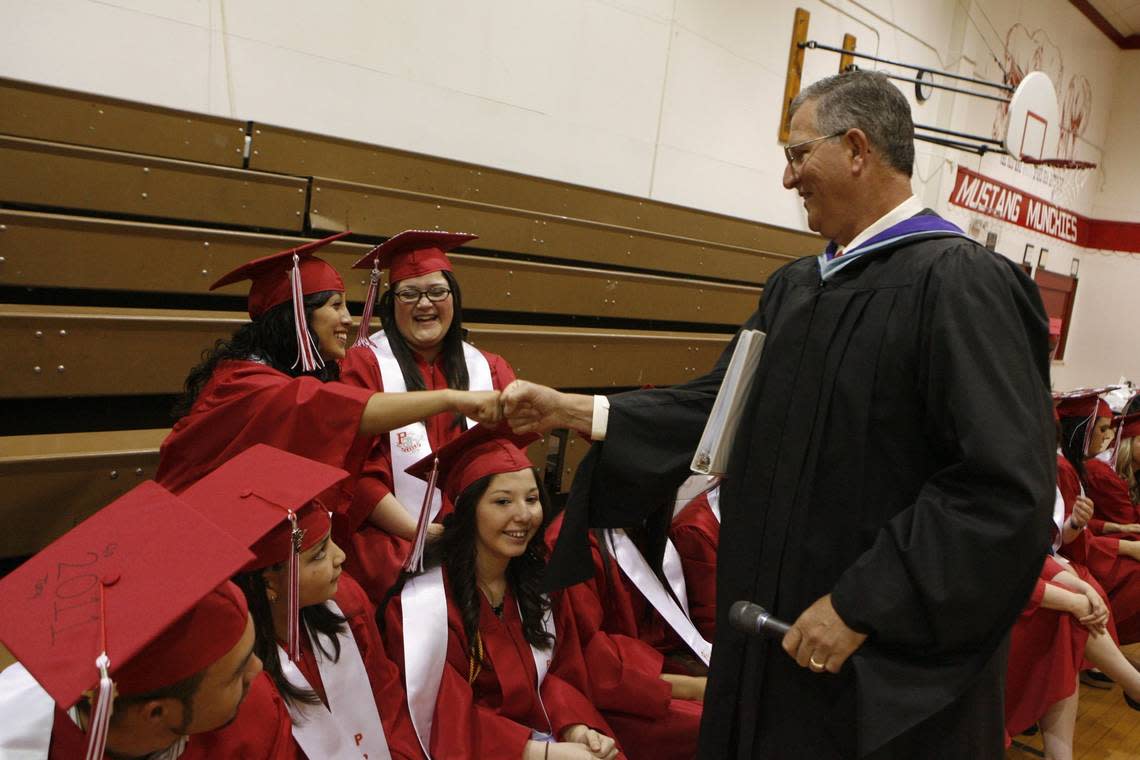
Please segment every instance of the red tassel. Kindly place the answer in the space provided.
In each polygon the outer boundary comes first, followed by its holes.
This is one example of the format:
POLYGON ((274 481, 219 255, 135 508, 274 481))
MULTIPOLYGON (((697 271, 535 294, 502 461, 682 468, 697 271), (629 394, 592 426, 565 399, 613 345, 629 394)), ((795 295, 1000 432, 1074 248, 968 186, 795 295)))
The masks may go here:
POLYGON ((417 573, 422 572, 424 568, 423 555, 426 543, 427 527, 430 521, 430 512, 437 481, 439 460, 435 458, 433 462, 433 467, 428 480, 425 495, 417 523, 416 532, 412 542, 410 552, 403 566, 404 572, 417 573))
POLYGON ((354 347, 373 346, 369 336, 370 325, 378 292, 381 273, 378 267, 378 257, 375 261, 370 276, 370 281, 354 347))
POLYGON ((299 363, 303 372, 311 372, 324 367, 323 360, 308 328, 304 310, 303 292, 299 264, 299 255, 293 254, 293 267, 289 273, 291 285, 293 309, 298 352, 298 357, 292 366, 295 370, 299 363))

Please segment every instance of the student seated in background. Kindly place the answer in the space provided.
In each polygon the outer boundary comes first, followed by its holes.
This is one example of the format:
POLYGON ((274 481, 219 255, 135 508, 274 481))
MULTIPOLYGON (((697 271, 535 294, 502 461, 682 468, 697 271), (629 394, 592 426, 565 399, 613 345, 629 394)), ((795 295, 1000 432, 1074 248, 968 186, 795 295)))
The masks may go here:
POLYGON ((241 591, 227 579, 251 558, 247 549, 156 483, 145 482, 90 517, 0 581, 0 639, 19 661, 0 673, 0 747, 1 757, 104 758, 138 757, 154 753, 163 758, 239 757, 238 743, 219 744, 227 754, 210 754, 201 740, 253 708, 262 719, 253 726, 266 752, 255 757, 280 758, 275 712, 284 712, 261 673, 261 662, 254 652, 254 627, 241 591))
POLYGON ((559 599, 541 594, 540 581, 546 558, 543 536, 551 515, 536 472, 522 449, 534 440, 478 425, 412 467, 410 472, 431 482, 433 461, 438 460, 438 483, 454 509, 445 519, 443 534, 425 550, 425 570, 402 581, 383 610, 387 646, 404 671, 413 722, 427 754, 436 760, 566 760, 621 757, 611 731, 589 698, 589 685, 573 620, 559 599))
MULTIPOLYGON (((688 618, 683 572, 675 549, 666 543, 663 571, 655 570, 637 540, 652 532, 593 530, 589 538, 595 571, 592 579, 565 588, 565 600, 573 615, 589 676, 592 698, 631 760, 690 760, 695 757, 706 677, 691 674, 692 666, 707 667, 684 642, 688 637, 706 658, 712 650, 688 618), (670 652, 683 647, 687 657, 680 663, 653 646, 668 641, 670 652), (669 620, 683 628, 679 633, 671 628, 669 620)), ((554 545, 562 520, 558 517, 547 532, 547 545, 554 545)))
MULTIPOLYGON (((356 340, 342 364, 342 381, 372 391, 396 392, 452 389, 482 391, 500 390, 516 378, 513 369, 501 356, 477 349, 464 341, 461 289, 446 252, 477 237, 471 234, 407 229, 371 250, 354 267, 372 269, 372 280, 356 340), (374 303, 378 308, 382 330, 368 335, 374 303), (378 294, 381 270, 388 270, 389 288, 378 294)), ((352 512, 360 523, 352 534, 346 567, 375 601, 380 601, 396 580, 412 549, 426 483, 405 473, 405 469, 463 432, 468 425, 463 416, 444 412, 393 429, 390 433, 379 436, 356 484, 352 512)), ((426 529, 433 538, 443 529, 437 522, 442 504, 436 491, 426 529)))
POLYGON ((249 545, 255 556, 234 580, 243 591, 258 632, 254 648, 276 690, 287 704, 296 756, 316 759, 366 756, 418 760, 423 757, 411 725, 398 670, 387 656, 375 623, 375 609, 361 589, 341 568, 345 556, 331 537, 331 515, 316 497, 344 480, 345 471, 260 444, 246 450, 185 491, 181 498, 249 545))
POLYGON ((670 537, 680 556, 685 580, 691 619, 706 640, 711 641, 715 640, 716 620, 716 563, 720 529, 719 484, 695 497, 674 517, 670 529, 670 537))

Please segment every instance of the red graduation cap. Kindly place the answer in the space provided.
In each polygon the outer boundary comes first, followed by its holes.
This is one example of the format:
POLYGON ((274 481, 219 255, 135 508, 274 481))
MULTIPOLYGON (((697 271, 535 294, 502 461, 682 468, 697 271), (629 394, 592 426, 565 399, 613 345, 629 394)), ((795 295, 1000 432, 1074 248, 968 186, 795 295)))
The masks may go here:
POLYGON ((371 278, 355 345, 369 344, 367 335, 378 291, 381 270, 390 269, 389 282, 393 284, 406 279, 438 271, 452 271, 452 266, 444 253, 479 237, 475 234, 422 230, 405 230, 373 248, 353 265, 353 269, 371 269, 371 278))
POLYGON ((1119 434, 1119 439, 1128 439, 1140 436, 1140 412, 1120 416, 1114 419, 1114 425, 1118 426, 1119 434))
POLYGON ((102 757, 114 692, 128 696, 168 687, 205 669, 235 647, 248 626, 248 612, 243 594, 228 579, 251 559, 249 550, 157 483, 145 481, 62 536, 0 581, 0 639, 62 709, 70 707, 97 684, 99 692, 90 723, 89 756, 102 757))
POLYGON ((242 265, 223 276, 210 286, 210 290, 247 279, 252 280, 247 304, 251 319, 256 319, 273 307, 292 299, 298 344, 298 360, 304 371, 311 371, 324 365, 308 331, 304 317, 303 296, 324 291, 344 292, 345 288, 342 278, 332 266, 313 255, 316 250, 349 234, 344 231, 319 240, 253 260, 242 265))
POLYGON ((410 571, 422 570, 422 555, 431 498, 437 483, 447 498, 454 504, 461 493, 474 482, 486 476, 512 472, 534 467, 525 452, 525 448, 542 437, 535 433, 515 434, 505 422, 496 426, 476 425, 431 454, 407 468, 406 472, 428 483, 425 499, 411 553, 403 569, 410 571))
POLYGON ((1112 387, 1091 389, 1080 389, 1060 394, 1055 396, 1057 412, 1062 417, 1104 417, 1113 418, 1113 413, 1107 402, 1099 397, 1104 393, 1112 389, 1112 387))
POLYGON ((290 630, 287 642, 290 656, 295 660, 299 653, 298 556, 328 534, 331 524, 328 511, 315 498, 349 475, 346 471, 263 444, 258 444, 243 451, 185 490, 180 497, 241 543, 251 549, 256 556, 242 568, 253 571, 288 561, 290 582, 289 596, 290 630))

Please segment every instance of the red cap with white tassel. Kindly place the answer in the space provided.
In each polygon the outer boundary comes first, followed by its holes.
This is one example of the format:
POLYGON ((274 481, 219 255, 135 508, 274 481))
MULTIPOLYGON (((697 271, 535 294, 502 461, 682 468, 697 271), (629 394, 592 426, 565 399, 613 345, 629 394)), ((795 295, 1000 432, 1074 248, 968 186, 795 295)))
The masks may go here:
POLYGON ((0 616, 0 639, 63 710, 87 696, 90 700, 88 758, 101 758, 106 746, 110 718, 116 695, 128 696, 164 689, 204 670, 237 646, 250 621, 243 594, 227 580, 251 559, 249 550, 158 484, 148 481, 99 511, 0 580, 0 607, 12 613, 0 616))

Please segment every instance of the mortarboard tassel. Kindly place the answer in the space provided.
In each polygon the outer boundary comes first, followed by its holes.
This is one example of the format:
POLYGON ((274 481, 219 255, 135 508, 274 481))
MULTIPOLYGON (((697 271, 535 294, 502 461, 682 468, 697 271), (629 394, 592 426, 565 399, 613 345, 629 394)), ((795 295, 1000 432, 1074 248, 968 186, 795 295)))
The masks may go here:
POLYGON ((433 460, 433 466, 427 482, 427 486, 410 552, 403 566, 405 572, 415 573, 422 572, 424 568, 423 555, 426 542, 427 527, 430 521, 431 506, 436 489, 439 463, 438 456, 433 460))
POLYGON ((291 525, 289 561, 288 617, 287 652, 291 661, 297 662, 300 656, 299 625, 299 555, 303 538, 303 532, 297 528, 296 514, 290 509, 287 515, 291 525))
POLYGON ((291 367, 295 369, 299 363, 303 372, 310 372, 324 367, 324 363, 308 329, 304 311, 304 304, 298 254, 293 253, 293 267, 289 273, 296 334, 298 349, 298 358, 291 367))
POLYGON ((378 267, 378 257, 373 260, 373 267, 370 274, 370 281, 354 347, 373 346, 369 336, 370 325, 378 292, 381 273, 378 267))
POLYGON ((101 652, 94 662, 100 673, 99 693, 92 711, 88 730, 89 734, 86 758, 90 760, 101 760, 104 755, 113 703, 114 685, 109 673, 110 661, 107 652, 106 635, 105 588, 101 583, 100 588, 101 632, 101 652))

